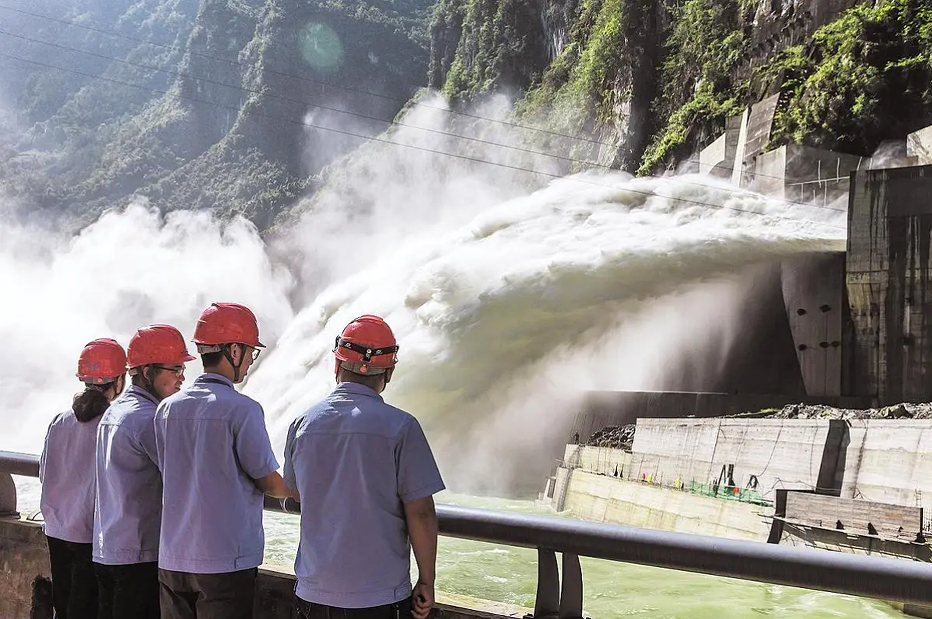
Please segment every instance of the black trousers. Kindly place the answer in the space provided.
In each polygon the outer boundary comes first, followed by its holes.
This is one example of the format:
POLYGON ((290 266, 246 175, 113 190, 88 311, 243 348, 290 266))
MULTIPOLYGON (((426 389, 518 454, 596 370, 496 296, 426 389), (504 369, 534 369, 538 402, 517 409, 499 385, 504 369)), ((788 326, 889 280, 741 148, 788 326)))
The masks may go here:
POLYGON ((196 574, 158 569, 158 575, 160 586, 161 619, 252 619, 255 594, 255 585, 258 572, 257 568, 220 574, 196 574))
POLYGON ((296 597, 295 607, 297 619, 411 619, 412 601, 411 597, 393 604, 374 607, 349 609, 327 606, 309 602, 296 597))
POLYGON ((157 562, 141 563, 140 564, 112 565, 94 564, 97 576, 99 589, 98 619, 159 619, 160 613, 158 569, 157 562))
POLYGON ((56 619, 96 619, 98 603, 98 584, 92 561, 92 545, 70 542, 47 536, 51 569, 53 606, 56 619))

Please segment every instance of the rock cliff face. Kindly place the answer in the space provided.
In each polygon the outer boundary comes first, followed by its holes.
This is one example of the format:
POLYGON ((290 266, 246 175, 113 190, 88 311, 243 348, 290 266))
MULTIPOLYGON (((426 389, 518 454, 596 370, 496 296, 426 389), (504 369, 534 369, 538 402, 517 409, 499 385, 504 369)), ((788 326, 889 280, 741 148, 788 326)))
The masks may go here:
POLYGON ((60 0, 41 0, 27 10, 1 11, 0 53, 21 59, 0 63, 0 103, 16 120, 4 119, 4 139, 0 147, 0 179, 9 191, 47 208, 70 213, 81 224, 106 208, 140 194, 162 208, 217 208, 222 212, 241 212, 264 229, 281 207, 304 193, 314 173, 362 140, 346 134, 372 135, 381 131, 427 77, 429 1, 425 0, 326 1, 262 0, 79 0, 66 5, 60 0))
POLYGON ((555 132, 588 139, 576 144, 569 168, 587 167, 591 162, 643 173, 655 172, 687 159, 724 129, 725 120, 767 95, 781 93, 774 129, 774 144, 794 141, 866 155, 884 139, 895 139, 932 122, 932 9, 922 0, 592 0, 545 0, 536 4, 514 0, 442 0, 437 6, 432 24, 431 82, 457 101, 467 102, 499 90, 516 95, 516 116, 555 132))

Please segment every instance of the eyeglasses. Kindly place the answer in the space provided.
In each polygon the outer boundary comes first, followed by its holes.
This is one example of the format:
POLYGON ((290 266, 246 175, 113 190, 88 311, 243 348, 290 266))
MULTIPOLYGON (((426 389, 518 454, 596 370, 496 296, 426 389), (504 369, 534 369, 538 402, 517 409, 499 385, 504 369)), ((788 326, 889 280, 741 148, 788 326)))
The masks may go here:
POLYGON ((247 350, 251 348, 252 350, 251 356, 253 361, 255 361, 258 357, 260 355, 261 349, 249 347, 247 346, 246 348, 247 350))
POLYGON ((183 376, 185 371, 185 366, 171 366, 153 365, 154 368, 160 370, 173 373, 177 376, 183 376))

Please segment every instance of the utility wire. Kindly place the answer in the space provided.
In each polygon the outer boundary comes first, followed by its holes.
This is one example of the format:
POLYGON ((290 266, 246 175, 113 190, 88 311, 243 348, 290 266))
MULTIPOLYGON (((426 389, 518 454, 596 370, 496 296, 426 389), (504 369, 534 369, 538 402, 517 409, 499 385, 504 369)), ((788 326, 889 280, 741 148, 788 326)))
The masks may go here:
MULTIPOLYGON (((187 73, 163 69, 155 66, 133 62, 98 53, 62 45, 0 30, 0 35, 7 36, 64 50, 83 54, 134 67, 157 71, 168 75, 195 80, 243 92, 319 108, 383 123, 389 126, 399 126, 485 145, 492 146, 594 167, 606 170, 613 170, 610 166, 586 160, 582 160, 522 147, 457 134, 450 132, 418 126, 393 120, 387 120, 368 115, 316 104, 312 102, 287 97, 263 90, 246 88, 240 85, 233 85, 202 77, 197 77, 187 73)), ((783 203, 845 213, 845 210, 817 204, 781 199, 783 203)), ((703 187, 706 185, 681 179, 674 179, 675 182, 703 187)), ((760 174, 759 176, 784 180, 784 178, 760 174)), ((727 189, 724 191, 741 192, 737 189, 727 189)))
MULTIPOLYGON (((335 83, 282 72, 267 68, 266 72, 286 78, 330 87, 384 99, 405 105, 411 105, 516 128, 543 133, 573 141, 590 143, 595 145, 616 148, 615 144, 531 126, 425 104, 335 83)), ((152 42, 113 31, 89 26, 75 22, 6 5, 0 2, 0 8, 84 29, 106 35, 121 38, 143 44, 175 50, 176 46, 152 42)), ((575 159, 519 147, 422 128, 424 130, 498 146, 610 170, 611 166, 584 159, 575 159)), ((320 105, 312 102, 294 100, 267 93, 263 94, 295 102, 299 102, 340 113, 347 114, 380 122, 418 128, 414 126, 320 105)), ((247 64, 232 60, 190 50, 185 50, 193 55, 249 69, 247 64)), ((845 210, 826 206, 786 200, 784 202, 840 212, 845 210)), ((87 52, 17 35, 9 35, 74 51, 96 55, 91 52, 87 52)), ((185 74, 175 73, 183 76, 206 81, 231 88, 246 90, 242 87, 215 82, 185 74)), ((785 177, 755 173, 755 177, 768 178, 785 181, 785 177)), ((157 71, 166 71, 157 67, 145 65, 135 65, 157 71)), ((696 159, 683 159, 684 162, 702 164, 696 159)), ((100 56, 118 62, 133 64, 116 58, 100 56)))
MULTIPOLYGON (((620 189, 613 186, 580 178, 566 177, 558 174, 502 163, 490 161, 476 157, 432 149, 420 146, 393 141, 382 137, 370 137, 339 129, 317 125, 313 123, 274 116, 249 110, 248 114, 269 119, 318 129, 338 134, 452 158, 555 179, 560 179, 608 189, 620 189)), ((145 90, 161 95, 169 94, 170 91, 140 85, 57 66, 35 60, 0 52, 0 57, 31 64, 120 85, 145 90)), ((664 196, 631 188, 625 188, 621 191, 652 197, 658 197, 674 201, 691 204, 707 208, 725 210, 800 223, 798 219, 766 214, 730 206, 714 204, 680 197, 664 196)), ((178 93, 174 94, 179 98, 241 113, 240 108, 199 99, 178 93)), ((826 227, 845 229, 844 227, 818 222, 812 222, 826 227)))
POLYGON ((338 113, 378 122, 391 126, 399 126, 444 136, 475 142, 481 144, 543 156, 580 164, 611 170, 610 166, 586 160, 581 160, 565 156, 473 137, 464 136, 454 133, 401 122, 393 119, 385 119, 361 113, 350 111, 276 94, 263 89, 253 89, 238 85, 229 84, 204 77, 199 77, 186 73, 164 69, 151 65, 137 63, 106 55, 62 45, 0 30, 0 35, 11 37, 60 49, 66 51, 79 53, 138 68, 151 70, 178 77, 190 79, 231 89, 313 107, 338 113))
MULTIPOLYGON (((469 113, 425 104, 362 89, 273 70, 267 69, 268 73, 290 79, 316 84, 383 99, 404 105, 410 103, 415 106, 444 112, 450 114, 500 124, 511 127, 594 144, 601 146, 613 147, 615 145, 588 138, 571 136, 547 129, 496 119, 469 113)), ((121 38, 143 44, 170 49, 176 49, 170 45, 152 42, 113 31, 106 30, 67 20, 14 7, 0 3, 0 8, 72 26, 107 35, 121 38)), ((245 68, 250 68, 247 64, 237 61, 189 50, 192 55, 227 63, 245 68)))

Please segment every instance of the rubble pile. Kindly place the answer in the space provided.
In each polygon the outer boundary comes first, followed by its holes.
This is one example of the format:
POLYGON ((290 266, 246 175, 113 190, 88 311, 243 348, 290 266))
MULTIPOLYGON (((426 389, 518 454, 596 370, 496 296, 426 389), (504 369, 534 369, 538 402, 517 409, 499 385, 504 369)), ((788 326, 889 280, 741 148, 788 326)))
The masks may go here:
POLYGON ((607 447, 631 451, 635 434, 636 424, 627 424, 620 426, 611 426, 603 428, 592 435, 585 444, 588 446, 603 447, 607 447))
MULTIPOLYGON (((932 419, 932 403, 906 403, 871 409, 844 409, 823 405, 810 405, 800 403, 787 405, 780 409, 766 409, 761 411, 741 413, 723 416, 727 418, 760 419, 814 419, 837 420, 866 419, 932 419)), ((585 444, 589 446, 620 449, 632 451, 636 424, 625 425, 605 427, 591 435, 585 444)))
POLYGON ((826 419, 830 420, 869 419, 932 419, 932 403, 903 403, 874 409, 841 409, 824 405, 790 404, 779 410, 740 414, 728 416, 734 418, 787 419, 826 419))

